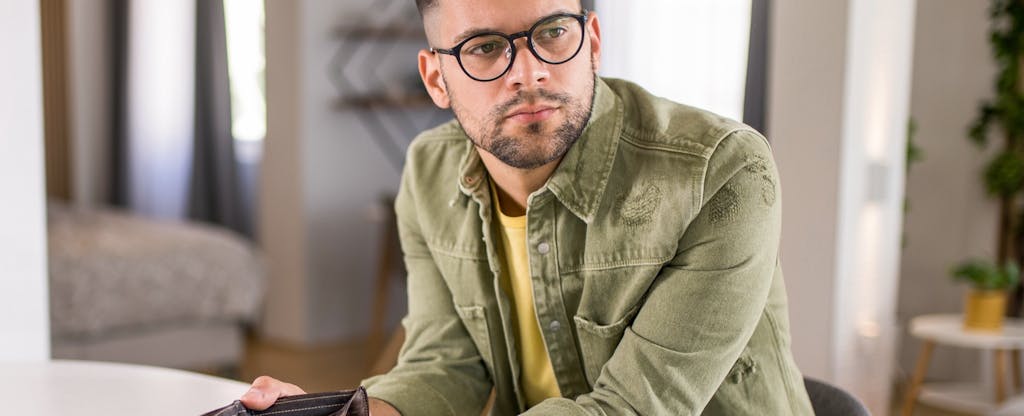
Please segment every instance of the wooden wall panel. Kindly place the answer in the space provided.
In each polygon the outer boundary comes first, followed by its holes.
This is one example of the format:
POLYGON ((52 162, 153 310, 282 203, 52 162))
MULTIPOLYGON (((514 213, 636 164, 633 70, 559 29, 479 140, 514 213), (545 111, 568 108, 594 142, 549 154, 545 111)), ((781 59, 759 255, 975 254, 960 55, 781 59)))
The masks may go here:
POLYGON ((69 136, 70 126, 69 114, 66 27, 66 0, 40 0, 43 83, 44 129, 46 186, 48 197, 68 201, 71 196, 70 171, 71 151, 69 136))

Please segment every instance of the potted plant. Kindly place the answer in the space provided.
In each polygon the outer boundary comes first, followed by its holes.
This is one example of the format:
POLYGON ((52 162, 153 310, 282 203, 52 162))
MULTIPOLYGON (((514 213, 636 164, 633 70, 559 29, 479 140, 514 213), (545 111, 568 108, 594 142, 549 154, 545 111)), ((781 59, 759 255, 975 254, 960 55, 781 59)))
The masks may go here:
POLYGON ((964 316, 964 328, 970 330, 1000 330, 1004 319, 1008 294, 1010 290, 1016 287, 1020 280, 1020 270, 1015 262, 1009 261, 998 267, 987 261, 973 260, 964 263, 952 271, 954 279, 965 281, 971 285, 971 289, 966 298, 964 316))
MULTIPOLYGON (((980 104, 977 116, 969 130, 969 139, 983 149, 994 141, 997 148, 983 172, 983 181, 989 194, 999 200, 999 220, 997 236, 996 264, 1006 264, 1011 261, 1021 264, 1024 259, 1024 218, 1024 127, 1024 0, 991 0, 989 42, 998 69, 994 82, 994 97, 980 104)), ((1020 317, 1024 302, 1024 288, 1018 287, 1010 297, 1007 315, 1020 317)))

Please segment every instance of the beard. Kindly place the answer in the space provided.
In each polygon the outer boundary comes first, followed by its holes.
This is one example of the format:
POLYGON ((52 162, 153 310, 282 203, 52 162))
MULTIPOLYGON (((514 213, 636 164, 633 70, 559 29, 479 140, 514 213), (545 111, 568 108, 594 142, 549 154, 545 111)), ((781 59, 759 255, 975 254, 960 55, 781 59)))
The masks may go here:
POLYGON ((520 91, 511 99, 495 107, 478 123, 471 123, 475 118, 459 104, 454 93, 449 90, 453 113, 474 145, 493 155, 505 164, 512 167, 525 170, 533 169, 562 158, 579 138, 591 116, 596 92, 596 71, 591 76, 589 96, 575 98, 568 94, 554 92, 541 88, 529 91, 520 91), (524 103, 532 103, 540 100, 559 103, 565 119, 551 133, 545 132, 545 128, 550 122, 546 120, 525 125, 522 133, 506 132, 503 128, 506 114, 515 107, 524 103))

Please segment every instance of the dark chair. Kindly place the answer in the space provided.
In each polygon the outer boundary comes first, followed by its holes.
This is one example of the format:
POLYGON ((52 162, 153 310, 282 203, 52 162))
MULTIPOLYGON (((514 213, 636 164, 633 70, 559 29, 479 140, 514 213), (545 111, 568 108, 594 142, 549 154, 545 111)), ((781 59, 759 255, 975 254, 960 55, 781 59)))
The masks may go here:
POLYGON ((814 411, 817 416, 870 416, 870 413, 861 401, 851 394, 837 387, 825 382, 811 378, 805 377, 804 382, 808 394, 814 411))

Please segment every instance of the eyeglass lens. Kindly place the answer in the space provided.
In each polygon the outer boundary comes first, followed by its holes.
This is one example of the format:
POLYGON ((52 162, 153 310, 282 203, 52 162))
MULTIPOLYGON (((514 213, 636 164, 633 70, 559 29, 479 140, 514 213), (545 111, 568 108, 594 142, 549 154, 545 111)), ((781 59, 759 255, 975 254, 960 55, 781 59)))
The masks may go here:
MULTIPOLYGON (((537 57, 550 64, 560 64, 572 58, 580 48, 582 40, 582 26, 576 18, 569 16, 553 16, 534 25, 529 41, 537 57)), ((459 58, 464 70, 473 77, 479 79, 493 79, 502 75, 510 66, 512 49, 508 39, 502 36, 491 34, 483 34, 471 38, 462 45, 459 58)))

